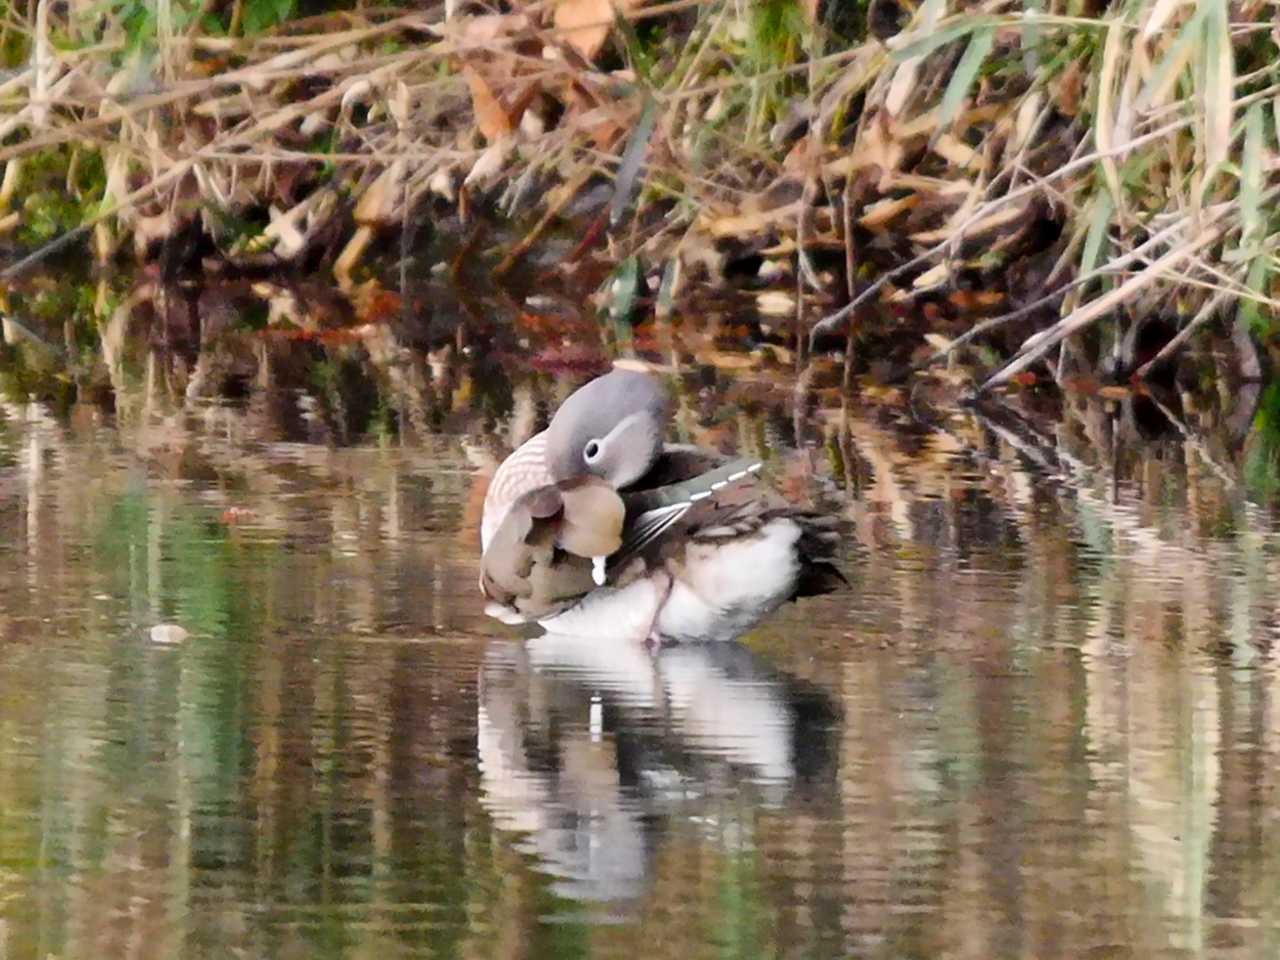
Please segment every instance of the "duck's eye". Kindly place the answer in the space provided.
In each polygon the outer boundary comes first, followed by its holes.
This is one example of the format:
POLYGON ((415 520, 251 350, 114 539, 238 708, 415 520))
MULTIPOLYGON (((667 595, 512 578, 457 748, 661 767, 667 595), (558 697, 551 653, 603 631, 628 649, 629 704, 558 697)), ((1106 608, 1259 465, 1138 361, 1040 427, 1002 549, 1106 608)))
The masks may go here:
POLYGON ((598 440, 593 439, 588 441, 584 447, 583 453, 584 459, 587 464, 594 464, 599 457, 601 452, 601 446, 598 440))

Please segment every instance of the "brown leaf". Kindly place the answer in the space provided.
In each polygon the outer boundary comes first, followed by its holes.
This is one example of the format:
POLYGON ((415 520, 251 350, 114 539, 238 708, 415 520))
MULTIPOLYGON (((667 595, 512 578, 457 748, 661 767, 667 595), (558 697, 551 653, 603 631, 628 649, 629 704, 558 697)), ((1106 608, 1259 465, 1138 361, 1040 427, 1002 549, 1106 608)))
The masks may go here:
POLYGON ((398 204, 402 199, 401 183, 405 170, 403 161, 398 161, 382 172, 360 197, 352 214, 358 224, 381 224, 391 219, 398 211, 398 204))
POLYGON ((528 18, 520 14, 506 13, 471 16, 454 17, 437 26, 428 28, 434 33, 452 39, 456 50, 475 49, 490 49, 497 45, 508 44, 514 36, 528 30, 528 18))
POLYGON ((603 46, 613 22, 614 10, 611 0, 560 0, 555 7, 553 22, 563 39, 569 43, 588 61, 592 61, 603 46))
POLYGON ((708 364, 722 370, 749 370, 759 366, 760 358, 752 355, 744 355, 740 353, 715 350, 710 350, 697 353, 697 359, 702 363, 708 364))
POLYGON ((485 186, 503 170, 515 144, 514 138, 506 137, 491 144, 479 157, 464 180, 464 186, 468 187, 474 184, 485 186))
POLYGON ((487 81, 469 64, 463 64, 462 71, 471 93, 476 123, 481 133, 488 142, 492 143, 510 134, 512 130, 511 118, 487 81))
POLYGON ((857 169, 869 166, 878 167, 881 173, 882 189, 889 176, 898 169, 903 160, 904 150, 903 144, 896 134, 895 123, 886 112, 881 111, 876 118, 867 124, 852 153, 852 168, 857 169))
POLYGON ((1065 116, 1072 117, 1077 115, 1084 92, 1086 76, 1083 59, 1075 59, 1069 63, 1052 87, 1054 96, 1059 109, 1065 116))
POLYGON ((861 226, 873 230, 883 230, 887 224, 903 212, 908 211, 920 204, 920 197, 914 194, 898 198, 886 198, 870 204, 864 207, 864 212, 858 221, 861 226))
POLYGON ((811 158, 810 148, 811 144, 809 134, 798 139, 784 158, 782 165, 785 170, 803 172, 808 168, 811 158))
POLYGON ((718 238, 728 237, 739 238, 751 237, 770 229, 781 223, 793 223, 802 211, 802 203, 797 201, 766 210, 756 209, 745 209, 741 212, 720 216, 704 217, 703 222, 711 236, 718 238))

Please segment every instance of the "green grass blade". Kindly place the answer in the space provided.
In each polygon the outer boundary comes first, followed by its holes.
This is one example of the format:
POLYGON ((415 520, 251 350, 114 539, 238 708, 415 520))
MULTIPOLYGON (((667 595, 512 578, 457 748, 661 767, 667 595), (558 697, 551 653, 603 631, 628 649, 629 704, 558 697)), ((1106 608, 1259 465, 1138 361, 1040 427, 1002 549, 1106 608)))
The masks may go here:
POLYGON ((614 228, 621 222, 629 205, 635 183, 644 163, 657 116, 657 101, 650 95, 646 94, 646 100, 639 120, 623 153, 615 181, 615 190, 610 207, 610 223, 614 228))
POLYGON ((1109 244, 1108 230, 1115 207, 1111 195, 1106 192, 1097 192, 1093 201, 1088 231, 1081 256, 1080 275, 1084 276, 1095 269, 1109 244))
MULTIPOLYGON (((1240 316, 1251 331, 1260 336, 1268 336, 1271 332, 1270 311, 1264 311, 1258 300, 1250 297, 1241 297, 1239 304, 1240 316)), ((1256 256, 1251 264, 1245 283, 1250 291, 1260 297, 1267 297, 1270 275, 1270 266, 1267 256, 1256 256)))
POLYGON ((950 80, 941 102, 939 113, 939 129, 946 129, 959 113, 961 107, 994 43, 995 33, 994 28, 984 28, 975 31, 950 80))
POLYGON ((1261 207, 1261 197, 1263 189, 1266 146, 1264 140, 1264 121, 1262 103, 1257 101, 1248 108, 1245 119, 1245 133, 1240 190, 1241 233, 1240 250, 1242 254, 1248 255, 1255 251, 1261 239, 1262 220, 1261 207))
POLYGON ((1233 110, 1234 61, 1230 38, 1227 0, 1201 0, 1200 8, 1203 13, 1204 29, 1204 78, 1202 87, 1205 161, 1205 185, 1211 180, 1214 172, 1228 157, 1233 110))
POLYGON ((989 15, 962 16, 930 30, 926 24, 920 31, 926 35, 918 37, 912 36, 916 31, 899 38, 889 44, 893 50, 892 56, 895 61, 903 61, 918 57, 923 57, 945 45, 980 30, 994 30, 997 26, 1009 24, 1009 19, 989 15))
POLYGON ((1198 14, 1186 22, 1179 31, 1176 39, 1156 65, 1135 103, 1135 109, 1140 115, 1153 107, 1163 105, 1169 97, 1170 91, 1200 45, 1204 32, 1203 17, 1198 14))

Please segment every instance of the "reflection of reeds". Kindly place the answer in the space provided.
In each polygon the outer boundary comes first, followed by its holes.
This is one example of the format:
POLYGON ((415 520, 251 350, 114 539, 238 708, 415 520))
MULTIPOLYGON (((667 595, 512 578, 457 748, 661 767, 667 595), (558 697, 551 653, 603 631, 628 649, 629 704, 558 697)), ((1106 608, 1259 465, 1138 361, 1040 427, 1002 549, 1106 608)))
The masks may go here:
MULTIPOLYGON (((11 952, 167 956, 185 942, 229 944, 250 957, 321 951, 337 940, 367 952, 411 951, 426 937, 477 957, 518 950, 552 952, 553 926, 614 955, 696 956, 707 940, 818 955, 871 955, 885 947, 932 956, 1076 955, 1117 943, 1151 955, 1230 942, 1261 954, 1274 936, 1277 847, 1267 799, 1277 787, 1275 632, 1280 575, 1268 545, 1272 506, 1247 502, 1239 477, 1257 436, 1240 445, 1224 408, 1182 409, 1182 427, 1143 442, 1127 411, 1101 400, 1069 405, 1065 422, 1049 425, 1030 414, 818 401, 800 429, 807 444, 830 440, 842 456, 794 458, 791 386, 671 364, 689 434, 724 444, 769 442, 769 471, 853 521, 847 565, 854 589, 787 610, 748 639, 778 667, 815 685, 844 712, 826 766, 788 802, 732 789, 731 755, 679 757, 693 783, 645 828, 650 886, 634 907, 648 926, 577 927, 578 906, 556 899, 527 838, 549 815, 536 790, 508 801, 508 823, 483 809, 477 751, 483 642, 493 635, 475 592, 475 549, 459 509, 476 474, 457 433, 479 454, 519 442, 578 378, 526 370, 479 379, 464 361, 438 366, 421 399, 459 432, 355 448, 299 443, 290 426, 289 346, 271 345, 278 375, 239 405, 200 403, 124 375, 117 422, 81 408, 64 419, 35 404, 0 406, 0 705, 0 889, 11 952), (183 648, 149 648, 141 629, 157 618, 180 620, 194 635, 183 648), (724 398, 747 393, 755 404, 724 418, 724 398)), ((525 734, 538 784, 572 788, 585 810, 600 791, 624 801, 599 811, 626 820, 628 787, 617 775, 616 739, 592 740, 588 707, 530 673, 509 698, 485 704, 493 725, 525 734), (533 716, 584 718, 562 761, 541 750, 557 727, 533 716)), ((673 711, 667 721, 702 738, 726 737, 725 729, 673 711)), ((766 762, 802 758, 813 740, 779 743, 766 762)), ((126 338, 123 355, 164 367, 163 354, 126 338)))

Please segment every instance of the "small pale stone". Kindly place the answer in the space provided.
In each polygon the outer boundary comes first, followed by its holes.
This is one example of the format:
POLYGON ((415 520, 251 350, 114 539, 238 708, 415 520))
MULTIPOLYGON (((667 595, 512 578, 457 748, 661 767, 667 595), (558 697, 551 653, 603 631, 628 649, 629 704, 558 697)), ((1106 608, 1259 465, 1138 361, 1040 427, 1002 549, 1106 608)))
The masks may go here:
POLYGON ((179 644, 186 640, 190 635, 189 631, 176 624, 157 624, 150 629, 150 638, 153 643, 169 645, 179 644))

